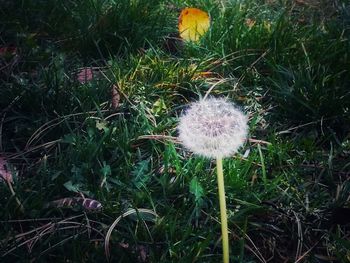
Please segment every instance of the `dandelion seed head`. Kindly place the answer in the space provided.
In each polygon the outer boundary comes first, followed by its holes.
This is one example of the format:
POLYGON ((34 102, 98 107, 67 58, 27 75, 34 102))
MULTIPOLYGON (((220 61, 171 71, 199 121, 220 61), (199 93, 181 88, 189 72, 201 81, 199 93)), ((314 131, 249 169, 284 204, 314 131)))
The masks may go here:
POLYGON ((178 127, 179 138, 185 147, 195 153, 209 158, 226 157, 233 155, 244 142, 246 138, 248 129, 247 118, 241 111, 234 106, 234 104, 223 98, 209 98, 191 104, 187 111, 185 113, 180 119, 178 127))

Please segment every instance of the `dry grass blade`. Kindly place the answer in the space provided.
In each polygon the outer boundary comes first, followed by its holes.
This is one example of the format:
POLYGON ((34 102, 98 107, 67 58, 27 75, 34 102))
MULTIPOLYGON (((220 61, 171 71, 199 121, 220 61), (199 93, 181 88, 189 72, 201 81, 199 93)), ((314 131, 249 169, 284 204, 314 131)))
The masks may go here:
MULTIPOLYGON (((177 137, 164 135, 154 134, 156 135, 142 135, 137 138, 137 140, 147 139, 156 140, 160 140, 158 141, 164 140, 168 140, 173 142, 174 143, 181 143, 178 139, 177 137)), ((251 143, 258 144, 262 144, 271 145, 271 143, 263 140, 254 139, 252 138, 248 138, 250 139, 246 139, 251 143)))
MULTIPOLYGON (((257 257, 260 262, 264 263, 268 262, 263 256, 253 241, 238 225, 234 224, 237 229, 243 234, 246 239, 250 242, 253 247, 254 248, 250 247, 246 243, 244 247, 248 249, 250 251, 257 257)), ((214 217, 210 215, 203 210, 201 210, 203 214, 207 215, 208 216, 214 221, 220 224, 220 221, 214 217)), ((237 238, 241 238, 239 236, 229 229, 228 232, 237 238)))
POLYGON ((63 244, 68 241, 75 238, 80 235, 83 234, 89 230, 82 230, 81 232, 77 233, 74 235, 68 237, 56 243, 51 245, 50 247, 43 251, 42 251, 38 257, 39 259, 40 257, 40 256, 45 254, 46 253, 50 250, 51 250, 56 247, 63 244))
MULTIPOLYGON (((52 232, 58 225, 67 223, 67 222, 75 224, 84 225, 84 224, 71 221, 68 221, 84 216, 84 214, 80 215, 75 216, 65 219, 64 219, 58 222, 50 222, 44 225, 24 233, 19 234, 12 238, 6 241, 7 242, 11 242, 9 243, 13 244, 8 246, 13 248, 11 248, 3 254, 1 256, 3 257, 7 255, 18 248, 23 246, 24 245, 28 244, 29 251, 32 248, 36 242, 43 236, 52 232), (35 233, 35 235, 29 238, 28 235, 32 235, 30 234, 35 233), (19 241, 25 239, 22 243, 18 244, 19 241)), ((104 236, 98 230, 97 232, 101 235, 104 236)), ((5 240, 0 241, 4 243, 5 240)), ((58 227, 57 230, 61 230, 58 227)))
POLYGON ((99 111, 92 111, 76 113, 58 117, 54 119, 47 122, 37 129, 28 140, 26 144, 25 149, 28 149, 32 143, 33 144, 36 140, 40 139, 41 134, 42 134, 46 131, 51 129, 63 122, 69 118, 83 115, 90 114, 95 114, 99 113, 108 112, 108 110, 101 110, 99 111))
POLYGON ((178 139, 176 139, 178 138, 173 136, 159 135, 142 135, 138 137, 137 140, 145 139, 158 140, 169 140, 175 143, 179 143, 178 139))
MULTIPOLYGON (((235 223, 235 225, 241 232, 247 240, 251 243, 254 248, 255 249, 253 249, 249 247, 249 249, 262 263, 266 263, 267 262, 261 253, 259 249, 255 244, 251 238, 237 225, 235 223)), ((244 247, 248 248, 247 246, 244 247)))
MULTIPOLYGON (((57 231, 72 230, 80 230, 80 232, 68 238, 64 239, 56 244, 61 244, 75 236, 82 234, 86 232, 91 233, 92 230, 102 237, 104 237, 103 233, 102 233, 97 229, 91 226, 88 219, 86 217, 87 223, 85 224, 81 222, 67 221, 69 219, 66 219, 56 223, 50 223, 43 225, 45 226, 40 227, 16 237, 15 243, 12 248, 11 248, 2 255, 3 257, 7 255, 15 250, 20 247, 26 245, 30 254, 33 250, 34 246, 38 243, 38 241, 48 235, 52 234, 57 231), (22 243, 18 244, 17 242, 22 239, 29 234, 35 232, 37 233, 32 237, 23 241, 22 243)), ((46 251, 51 249, 55 246, 50 246, 46 251)))
POLYGON ((271 143, 263 140, 253 139, 254 138, 250 138, 247 140, 251 143, 258 144, 262 144, 271 145, 271 143))
POLYGON ((25 93, 25 91, 23 91, 19 94, 21 95, 16 96, 8 105, 8 106, 3 109, 0 113, 0 114, 4 113, 10 109, 18 100, 22 98, 25 93))
MULTIPOLYGON (((3 254, 2 253, 2 257, 4 257, 12 252, 17 249, 25 245, 29 246, 28 247, 28 249, 30 252, 32 248, 34 243, 38 240, 37 239, 41 237, 48 231, 52 229, 53 225, 52 223, 49 223, 41 227, 35 229, 26 233, 21 234, 16 236, 13 246, 7 251, 3 254), (21 243, 20 244, 16 243, 25 238, 26 235, 33 232, 37 232, 39 230, 41 231, 33 237, 29 239, 27 239, 21 243)), ((52 232, 47 232, 50 233, 52 232)))
POLYGON ((236 60, 240 59, 244 57, 252 56, 256 56, 262 53, 265 50, 259 49, 242 49, 244 50, 239 50, 226 55, 219 59, 214 58, 212 62, 210 64, 212 67, 209 69, 213 71, 221 66, 223 65, 221 64, 227 63, 231 63, 236 60))
POLYGON ((2 253, 1 257, 4 257, 9 254, 13 251, 20 247, 25 245, 33 241, 33 238, 28 239, 19 244, 17 243, 20 241, 27 238, 26 237, 26 236, 34 232, 38 232, 40 230, 45 229, 49 227, 51 227, 52 223, 49 223, 42 226, 32 230, 25 233, 22 233, 14 237, 7 240, 1 240, 0 244, 1 243, 4 243, 5 245, 5 242, 13 244, 12 247, 3 254, 2 253))
MULTIPOLYGON (((36 236, 28 241, 32 241, 32 242, 28 244, 28 249, 31 254, 35 244, 45 235, 49 234, 53 234, 55 230, 59 231, 75 229, 74 230, 79 230, 81 231, 76 234, 74 234, 73 237, 78 236, 78 235, 89 231, 89 229, 86 225, 78 223, 77 224, 79 225, 75 225, 73 224, 72 226, 58 227, 53 225, 51 229, 47 229, 47 232, 46 230, 41 233, 40 232, 40 236, 36 236), (84 226, 88 229, 82 229, 82 226, 84 226)), ((70 239, 73 236, 69 236, 68 239, 64 239, 59 242, 60 243, 64 242, 66 240, 70 239)), ((51 246, 47 249, 45 251, 52 249, 55 246, 49 245, 51 246)), ((66 222, 66 223, 70 223, 70 222, 66 222)), ((71 222, 71 223, 75 223, 73 222, 71 222)))
POLYGON ((295 258, 296 262, 297 261, 299 257, 300 258, 302 250, 303 242, 303 234, 302 229, 301 222, 297 214, 293 210, 294 215, 296 219, 298 235, 298 241, 296 253, 295 258))
POLYGON ((108 262, 110 258, 110 253, 109 244, 111 235, 114 229, 120 221, 123 218, 133 214, 148 214, 154 216, 155 218, 159 216, 153 211, 148 209, 144 209, 140 208, 142 209, 131 209, 124 213, 116 219, 110 227, 106 235, 105 240, 105 252, 108 262))
POLYGON ((270 49, 268 49, 260 55, 245 71, 240 77, 237 82, 235 86, 236 87, 241 84, 244 79, 249 71, 253 69, 255 65, 261 61, 270 51, 270 49))
POLYGON ((6 112, 5 112, 2 117, 1 119, 0 126, 0 150, 2 153, 3 149, 2 143, 3 133, 3 126, 6 115, 6 112))
POLYGON ((38 150, 40 150, 42 148, 48 149, 53 146, 57 143, 61 142, 62 141, 61 139, 57 139, 57 140, 52 141, 41 144, 25 150, 26 151, 21 152, 11 155, 9 155, 9 158, 13 159, 18 157, 23 156, 28 153, 38 150))
POLYGON ((326 235, 324 235, 312 246, 302 255, 294 262, 297 263, 302 262, 308 255, 319 243, 324 237, 326 235))
POLYGON ((228 78, 226 79, 222 79, 213 84, 210 88, 206 93, 204 97, 203 98, 204 101, 209 95, 213 89, 217 86, 226 82, 228 82, 232 80, 233 79, 228 78))

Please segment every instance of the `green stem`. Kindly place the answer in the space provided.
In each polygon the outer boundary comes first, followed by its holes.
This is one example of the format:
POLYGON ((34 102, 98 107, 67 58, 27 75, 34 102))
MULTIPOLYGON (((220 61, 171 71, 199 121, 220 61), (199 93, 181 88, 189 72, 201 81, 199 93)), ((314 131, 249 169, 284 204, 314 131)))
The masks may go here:
POLYGON ((216 159, 217 165, 217 176, 218 182, 219 198, 220 206, 221 224, 222 236, 223 258, 223 262, 225 263, 229 263, 229 250, 228 233, 227 218, 227 214, 225 196, 224 180, 223 173, 223 168, 222 159, 223 158, 219 157, 216 159))

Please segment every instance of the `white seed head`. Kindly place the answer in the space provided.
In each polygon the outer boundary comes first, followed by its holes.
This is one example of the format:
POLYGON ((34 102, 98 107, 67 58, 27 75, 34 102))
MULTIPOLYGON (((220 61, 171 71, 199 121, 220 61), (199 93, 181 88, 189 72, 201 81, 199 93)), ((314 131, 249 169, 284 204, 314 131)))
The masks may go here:
POLYGON ((247 118, 240 110, 236 108, 234 104, 223 98, 209 98, 191 104, 187 111, 185 113, 180 119, 178 127, 179 139, 183 144, 187 148, 193 152, 200 155, 211 158, 226 157, 233 155, 244 142, 247 136, 248 127, 247 122, 247 118))

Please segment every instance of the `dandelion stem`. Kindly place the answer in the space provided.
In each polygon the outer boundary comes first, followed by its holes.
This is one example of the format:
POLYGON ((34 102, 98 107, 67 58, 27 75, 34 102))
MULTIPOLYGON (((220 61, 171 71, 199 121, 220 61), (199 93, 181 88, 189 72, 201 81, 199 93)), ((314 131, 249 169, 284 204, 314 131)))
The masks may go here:
POLYGON ((221 224, 222 236, 223 258, 223 262, 225 263, 229 263, 229 246, 228 237, 227 216, 226 204, 225 195, 224 181, 223 172, 223 167, 222 160, 221 156, 216 158, 217 166, 217 174, 218 184, 219 198, 220 206, 221 224))

